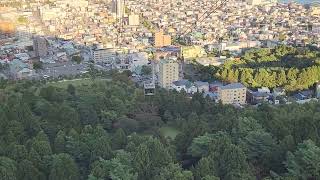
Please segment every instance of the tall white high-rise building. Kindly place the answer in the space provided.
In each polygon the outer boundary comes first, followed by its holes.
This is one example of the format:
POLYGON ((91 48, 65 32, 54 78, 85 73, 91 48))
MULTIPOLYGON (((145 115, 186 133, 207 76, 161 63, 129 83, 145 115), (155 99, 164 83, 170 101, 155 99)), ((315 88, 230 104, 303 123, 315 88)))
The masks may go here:
POLYGON ((117 19, 122 19, 124 15, 125 11, 125 4, 124 0, 112 0, 113 8, 113 13, 115 13, 117 19))

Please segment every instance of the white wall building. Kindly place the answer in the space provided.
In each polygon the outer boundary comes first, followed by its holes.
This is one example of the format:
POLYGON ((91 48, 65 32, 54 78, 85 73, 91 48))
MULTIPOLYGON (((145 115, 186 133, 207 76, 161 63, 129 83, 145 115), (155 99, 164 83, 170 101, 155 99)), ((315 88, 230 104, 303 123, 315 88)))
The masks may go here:
POLYGON ((114 59, 116 55, 116 53, 115 49, 95 49, 91 51, 91 53, 92 57, 95 62, 104 61, 110 61, 114 59))
POLYGON ((132 26, 138 26, 140 23, 139 19, 139 15, 133 14, 131 15, 129 15, 129 25, 132 26))
POLYGON ((124 15, 125 11, 125 5, 124 0, 114 0, 112 1, 113 9, 113 13, 115 13, 117 19, 122 19, 124 15))

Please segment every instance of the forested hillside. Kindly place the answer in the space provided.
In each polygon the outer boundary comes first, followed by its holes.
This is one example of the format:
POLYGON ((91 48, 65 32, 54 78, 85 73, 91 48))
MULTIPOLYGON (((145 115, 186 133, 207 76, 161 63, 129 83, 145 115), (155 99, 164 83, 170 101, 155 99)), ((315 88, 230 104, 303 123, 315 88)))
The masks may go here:
POLYGON ((186 94, 161 90, 157 90, 156 95, 152 97, 144 97, 143 91, 135 87, 124 74, 114 77, 113 81, 100 81, 94 80, 88 84, 71 84, 66 87, 57 85, 57 83, 24 82, 10 83, 1 86, 0 95, 0 180, 120 180, 252 180, 256 179, 297 180, 313 180, 320 179, 320 104, 314 103, 302 105, 295 104, 283 106, 275 106, 263 105, 257 108, 237 109, 233 107, 214 103, 210 100, 203 98, 201 94, 196 94, 191 100, 186 94), (179 134, 173 139, 160 132, 162 125, 177 129, 179 134))
POLYGON ((198 72, 201 76, 202 80, 211 80, 215 78, 228 83, 239 82, 243 83, 247 87, 251 88, 266 87, 272 88, 277 87, 283 87, 288 91, 296 91, 310 88, 318 81, 320 81, 320 51, 312 48, 297 48, 289 46, 281 45, 273 49, 269 48, 263 48, 246 51, 240 58, 230 60, 224 63, 224 65, 220 67, 198 67, 198 72))

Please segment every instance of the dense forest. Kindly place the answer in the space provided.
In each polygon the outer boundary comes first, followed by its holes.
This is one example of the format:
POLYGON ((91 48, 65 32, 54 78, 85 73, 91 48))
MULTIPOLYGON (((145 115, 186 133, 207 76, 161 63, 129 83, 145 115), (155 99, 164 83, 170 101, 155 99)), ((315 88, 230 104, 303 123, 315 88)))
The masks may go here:
POLYGON ((209 66, 211 67, 197 67, 197 72, 201 74, 201 80, 209 80, 218 79, 228 83, 237 82, 241 82, 246 86, 251 88, 264 87, 274 88, 275 87, 283 87, 288 91, 296 91, 310 88, 318 81, 320 81, 320 51, 316 49, 306 47, 302 48, 297 48, 283 45, 279 45, 273 49, 267 48, 255 49, 246 51, 240 58, 227 61, 223 66, 219 67, 209 66))
POLYGON ((71 82, 63 86, 58 83, 44 83, 36 81, 7 82, 0 91, 0 180, 7 180, 160 180, 253 180, 257 179, 272 180, 315 180, 320 178, 320 104, 312 103, 302 105, 294 104, 282 106, 262 105, 256 108, 237 109, 233 107, 215 103, 199 94, 195 94, 191 100, 186 94, 158 89, 153 97, 145 97, 143 91, 130 81, 126 73, 113 75, 112 81, 93 79, 88 84, 71 82), (179 133, 174 139, 162 134, 159 130, 163 125, 178 129, 179 133))

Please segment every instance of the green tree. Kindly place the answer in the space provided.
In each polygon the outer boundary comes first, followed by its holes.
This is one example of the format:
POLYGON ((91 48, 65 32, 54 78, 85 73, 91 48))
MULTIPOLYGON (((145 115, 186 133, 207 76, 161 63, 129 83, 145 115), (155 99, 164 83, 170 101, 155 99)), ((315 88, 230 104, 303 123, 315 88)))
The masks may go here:
POLYGON ((65 132, 60 130, 57 134, 57 135, 54 141, 54 149, 55 153, 61 153, 65 152, 66 140, 65 138, 66 136, 65 132))
POLYGON ((256 166, 263 166, 260 168, 266 171, 265 173, 268 173, 271 169, 272 168, 277 169, 275 170, 279 169, 279 165, 281 168, 282 162, 280 161, 279 163, 280 156, 279 151, 277 151, 278 147, 275 140, 273 139, 271 134, 260 130, 261 131, 253 131, 251 132, 245 137, 244 142, 244 148, 250 161, 251 162, 256 166))
POLYGON ((216 167, 214 167, 214 162, 213 164, 212 159, 207 158, 209 157, 204 157, 200 159, 200 160, 196 165, 193 172, 195 180, 202 180, 207 179, 209 180, 211 177, 211 179, 215 179, 215 177, 218 180, 220 179, 215 176, 214 176, 217 172, 216 167))
POLYGON ((182 170, 182 168, 177 164, 171 163, 168 165, 161 169, 159 175, 156 175, 154 179, 157 180, 193 180, 193 176, 191 171, 186 171, 182 170))
POLYGON ((72 59, 72 61, 77 62, 75 63, 80 64, 81 63, 83 59, 79 56, 73 56, 72 59))
POLYGON ((152 68, 150 66, 144 65, 143 65, 141 69, 141 74, 147 76, 151 75, 152 71, 152 68))
POLYGON ((113 111, 102 111, 100 116, 99 123, 105 128, 103 129, 110 130, 111 130, 113 126, 113 122, 115 122, 118 117, 118 116, 117 112, 113 111))
POLYGON ((133 164, 135 168, 135 169, 138 173, 138 179, 152 179, 156 174, 158 170, 168 165, 172 160, 172 159, 168 151, 164 146, 158 139, 150 138, 148 140, 137 147, 133 153, 133 164))
POLYGON ((0 176, 2 180, 17 180, 17 171, 16 162, 13 160, 9 158, 5 157, 0 157, 0 176))
POLYGON ((119 128, 113 136, 112 141, 112 145, 114 149, 122 149, 126 146, 127 142, 127 137, 124 131, 122 131, 124 130, 120 128, 120 130, 119 128))
POLYGON ((67 88, 67 92, 72 95, 74 96, 76 94, 76 90, 75 86, 74 86, 71 84, 69 84, 67 88))
POLYGON ((277 77, 277 86, 285 86, 283 85, 287 84, 287 78, 286 74, 284 70, 280 70, 282 71, 278 72, 277 77))
POLYGON ((58 154, 53 156, 52 166, 50 172, 49 176, 49 180, 78 180, 79 178, 79 171, 77 165, 74 161, 70 155, 61 153, 63 154, 58 154))
POLYGON ((316 146, 314 142, 310 140, 308 140, 298 145, 298 149, 294 152, 293 153, 289 152, 287 156, 287 160, 285 163, 287 167, 289 174, 293 176, 303 180, 314 179, 319 179, 320 177, 320 165, 319 167, 320 161, 320 147, 316 146))
POLYGON ((10 149, 9 156, 9 157, 17 162, 19 162, 27 158, 28 154, 28 152, 25 146, 23 145, 12 145, 10 149))
POLYGON ((208 175, 204 177, 200 180, 219 180, 221 179, 215 176, 212 176, 208 175))
POLYGON ((27 18, 23 16, 19 16, 17 20, 19 22, 17 23, 23 24, 27 24, 28 23, 28 19, 27 18))
POLYGON ((135 180, 137 179, 137 175, 132 167, 132 158, 130 154, 126 152, 119 152, 114 159, 108 160, 100 159, 92 164, 91 171, 90 176, 89 174, 89 179, 105 179, 110 178, 116 180, 124 180, 122 179, 131 180, 135 180))
POLYGON ((18 179, 21 180, 38 180, 45 179, 44 173, 43 175, 35 166, 34 166, 32 162, 27 160, 24 160, 20 162, 18 166, 18 172, 20 172, 16 174, 18 174, 18 179))
POLYGON ((43 66, 42 62, 34 62, 33 64, 33 68, 36 70, 42 69, 43 67, 43 66))

